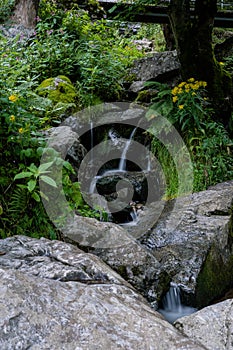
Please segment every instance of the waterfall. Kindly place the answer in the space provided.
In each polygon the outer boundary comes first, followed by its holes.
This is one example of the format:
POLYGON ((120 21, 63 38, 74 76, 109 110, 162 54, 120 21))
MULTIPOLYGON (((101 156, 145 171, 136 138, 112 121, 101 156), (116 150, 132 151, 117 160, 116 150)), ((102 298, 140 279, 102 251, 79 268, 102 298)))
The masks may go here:
POLYGON ((178 285, 174 283, 171 283, 169 291, 167 292, 162 301, 162 307, 157 311, 162 314, 168 322, 172 323, 179 318, 185 316, 189 315, 198 310, 194 308, 183 304, 182 305, 181 300, 180 289, 178 285))
POLYGON ((96 189, 96 185, 99 178, 100 180, 102 176, 95 176, 92 180, 89 187, 89 194, 94 194, 96 189))
POLYGON ((121 171, 125 171, 126 169, 126 155, 129 148, 134 135, 137 128, 136 126, 131 133, 130 136, 130 138, 126 141, 125 146, 122 152, 118 170, 121 171))
POLYGON ((93 164, 93 152, 94 142, 93 127, 93 123, 91 120, 90 125, 90 136, 91 152, 91 164, 93 164))
POLYGON ((146 171, 149 172, 151 171, 151 163, 150 150, 148 150, 148 153, 146 159, 147 157, 147 167, 146 171))

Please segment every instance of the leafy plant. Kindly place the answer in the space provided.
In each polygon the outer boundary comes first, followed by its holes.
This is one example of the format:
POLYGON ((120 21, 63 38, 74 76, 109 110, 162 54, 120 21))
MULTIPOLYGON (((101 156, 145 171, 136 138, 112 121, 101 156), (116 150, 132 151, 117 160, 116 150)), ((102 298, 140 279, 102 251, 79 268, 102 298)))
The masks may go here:
POLYGON ((33 162, 28 168, 27 166, 27 171, 24 171, 18 174, 14 177, 14 180, 24 179, 27 178, 28 180, 26 185, 18 185, 22 187, 20 188, 25 188, 29 192, 31 196, 35 201, 40 202, 40 194, 45 197, 47 196, 43 193, 39 192, 37 189, 39 178, 44 182, 53 187, 57 187, 56 182, 50 177, 45 174, 47 174, 51 172, 47 170, 54 163, 52 162, 48 162, 50 163, 45 163, 41 164, 38 168, 33 162))
MULTIPOLYGON (((194 191, 198 191, 203 190, 210 186, 222 181, 232 179, 233 173, 233 162, 231 153, 232 141, 223 126, 212 119, 212 109, 205 92, 206 82, 198 81, 191 77, 188 81, 180 83, 172 89, 165 85, 151 82, 146 85, 152 86, 158 90, 157 96, 152 101, 151 107, 147 114, 148 119, 151 120, 153 126, 153 119, 161 115, 167 118, 176 128, 179 132, 187 146, 193 163, 194 175, 194 191)), ((175 196, 178 190, 174 164, 169 157, 170 155, 164 151, 164 147, 155 139, 153 142, 153 150, 156 155, 162 157, 162 165, 165 169, 166 179, 168 184, 167 191, 167 197, 175 196)))

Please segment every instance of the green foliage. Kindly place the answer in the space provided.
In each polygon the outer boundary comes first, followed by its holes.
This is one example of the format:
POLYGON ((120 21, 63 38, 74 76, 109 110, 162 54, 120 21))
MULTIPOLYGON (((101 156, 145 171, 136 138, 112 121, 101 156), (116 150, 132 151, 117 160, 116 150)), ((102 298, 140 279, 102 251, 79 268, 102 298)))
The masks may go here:
MULTIPOLYGON (((233 173, 233 168, 232 149, 233 143, 223 125, 214 121, 212 118, 213 111, 207 97, 205 92, 206 82, 200 81, 191 78, 186 82, 182 82, 171 90, 168 86, 162 84, 150 82, 147 86, 154 86, 158 91, 157 95, 154 99, 147 115, 148 119, 152 120, 161 115, 166 117, 178 130, 188 149, 193 163, 194 175, 194 191, 204 190, 209 186, 224 181, 232 179, 233 173)), ((168 186, 166 196, 169 198, 175 196, 178 190, 176 172, 174 162, 171 161, 170 156, 161 144, 155 139, 153 142, 153 150, 156 155, 162 159, 161 163, 165 173, 168 186)))
POLYGON ((53 77, 62 74, 67 76, 76 84, 81 96, 82 107, 92 104, 96 101, 105 100, 119 99, 122 89, 122 84, 125 74, 126 69, 136 57, 141 55, 129 40, 122 41, 116 28, 104 19, 92 21, 88 12, 80 9, 77 7, 71 10, 63 11, 54 4, 52 8, 44 0, 41 3, 40 17, 37 23, 37 40, 33 40, 31 45, 30 65, 35 74, 39 73, 42 80, 48 77, 53 77))
POLYGON ((140 40, 145 38, 153 41, 153 50, 156 51, 164 51, 166 47, 166 44, 163 32, 160 24, 153 24, 150 23, 146 24, 141 24, 140 28, 135 37, 136 40, 140 40))
MULTIPOLYGON (((41 193, 38 182, 39 178, 54 187, 56 181, 47 170, 40 167, 40 158, 45 146, 44 130, 59 123, 64 113, 68 113, 103 100, 120 98, 124 76, 127 68, 135 57, 140 56, 136 48, 127 41, 119 39, 117 29, 104 20, 92 21, 88 12, 80 10, 77 6, 73 9, 65 11, 57 6, 56 2, 48 2, 41 0, 40 5, 40 19, 38 16, 35 36, 29 39, 19 36, 15 38, 8 38, 0 37, 1 46, 0 53, 0 104, 1 108, 0 129, 0 156, 1 164, 0 195, 1 211, 0 209, 1 238, 14 234, 27 234, 36 237, 44 236, 50 238, 56 238, 57 233, 47 216, 41 201, 41 195, 46 199, 46 194, 41 193), (41 95, 41 82, 46 79, 55 82, 59 75, 68 83, 58 87, 61 93, 58 98, 46 93, 41 95), (68 94, 71 99, 62 99, 67 84, 71 89, 68 94)), ((70 170, 64 171, 63 188, 71 208, 79 214, 103 220, 107 220, 107 214, 100 208, 93 209, 86 205, 81 196, 79 183, 70 181, 70 170)))
POLYGON ((4 23, 6 20, 11 14, 14 7, 15 1, 16 0, 1 0, 0 9, 0 23, 4 23))
POLYGON ((224 69, 225 69, 230 72, 230 73, 233 77, 233 56, 229 56, 225 58, 224 61, 224 69))

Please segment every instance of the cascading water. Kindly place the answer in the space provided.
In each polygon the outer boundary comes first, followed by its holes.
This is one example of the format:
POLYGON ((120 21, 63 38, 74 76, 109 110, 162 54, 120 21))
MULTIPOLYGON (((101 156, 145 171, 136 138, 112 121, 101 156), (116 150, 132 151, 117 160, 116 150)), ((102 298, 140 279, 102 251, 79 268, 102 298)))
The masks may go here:
POLYGON ((151 171, 151 161, 150 152, 148 149, 148 153, 146 159, 147 157, 147 167, 146 171, 149 172, 151 171))
POLYGON ((91 152, 91 164, 93 164, 93 155, 94 139, 93 127, 93 123, 91 120, 90 125, 90 136, 91 152))
POLYGON ((169 290, 166 294, 162 301, 162 307, 157 311, 162 314, 168 322, 172 323, 179 318, 185 316, 189 315, 197 311, 198 310, 194 308, 189 306, 183 305, 181 302, 180 289, 178 285, 172 282, 169 290))
MULTIPOLYGON (((101 175, 98 175, 93 178, 90 185, 89 190, 89 194, 93 194, 95 190, 97 181, 102 177, 108 175, 119 172, 123 172, 126 171, 126 158, 127 152, 129 148, 134 135, 136 131, 137 127, 135 127, 131 133, 129 138, 126 142, 122 152, 118 168, 107 171, 103 171, 105 172, 101 175)), ((119 138, 117 134, 111 129, 108 134, 109 138, 110 138, 114 145, 117 145, 119 138)), ((93 124, 91 121, 90 125, 91 137, 91 151, 93 148, 93 124)), ((93 160, 93 155, 91 152, 91 163, 93 160)))
POLYGON ((121 171, 126 171, 126 155, 129 148, 132 140, 136 131, 137 127, 135 127, 131 133, 130 137, 126 142, 125 146, 122 152, 118 170, 121 171))

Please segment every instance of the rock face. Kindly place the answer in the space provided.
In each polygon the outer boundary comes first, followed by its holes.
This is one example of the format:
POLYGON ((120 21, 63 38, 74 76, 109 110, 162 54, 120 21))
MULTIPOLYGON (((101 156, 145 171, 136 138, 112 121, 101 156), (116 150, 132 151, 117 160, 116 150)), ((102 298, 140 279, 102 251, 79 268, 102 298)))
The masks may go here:
POLYGON ((213 350, 222 350, 229 349, 229 350, 233 348, 233 300, 230 299, 223 302, 205 308, 201 310, 196 313, 186 317, 181 318, 175 322, 175 327, 181 331, 184 334, 199 342, 204 345, 206 349, 213 350))
POLYGON ((133 78, 133 82, 130 87, 129 90, 133 92, 138 92, 144 88, 144 83, 147 81, 153 80, 161 82, 171 81, 179 75, 180 64, 178 60, 176 51, 168 51, 155 53, 152 56, 141 59, 135 61, 134 67, 131 69, 130 73, 133 78))
POLYGON ((205 349, 205 347, 180 334, 175 328, 162 319, 160 315, 152 310, 140 296, 119 276, 93 255, 84 253, 80 250, 70 245, 58 241, 38 240, 21 236, 16 236, 0 241, 0 291, 0 325, 0 346, 2 350, 23 349, 56 349, 67 350, 114 349, 177 350, 198 350, 205 349))

